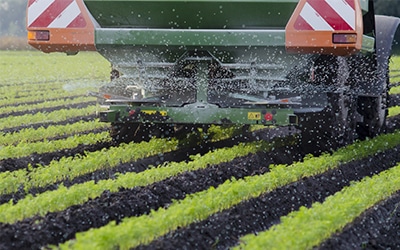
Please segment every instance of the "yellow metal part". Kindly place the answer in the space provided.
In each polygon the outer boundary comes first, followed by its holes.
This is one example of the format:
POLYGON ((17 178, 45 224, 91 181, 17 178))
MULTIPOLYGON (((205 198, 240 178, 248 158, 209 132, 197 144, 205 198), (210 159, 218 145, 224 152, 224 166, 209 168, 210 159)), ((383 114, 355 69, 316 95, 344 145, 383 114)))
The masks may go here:
POLYGON ((146 114, 153 115, 157 113, 157 112, 163 116, 167 116, 167 111, 163 111, 151 110, 142 110, 140 111, 146 114))
POLYGON ((259 112, 248 112, 248 120, 260 120, 261 118, 261 113, 259 112))

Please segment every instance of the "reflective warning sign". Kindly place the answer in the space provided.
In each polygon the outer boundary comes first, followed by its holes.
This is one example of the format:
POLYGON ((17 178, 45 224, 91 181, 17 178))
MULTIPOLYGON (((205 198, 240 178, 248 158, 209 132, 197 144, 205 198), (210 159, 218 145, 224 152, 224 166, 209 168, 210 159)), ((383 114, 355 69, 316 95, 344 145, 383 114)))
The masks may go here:
POLYGON ((260 120, 261 118, 261 113, 259 112, 248 112, 248 120, 260 120))

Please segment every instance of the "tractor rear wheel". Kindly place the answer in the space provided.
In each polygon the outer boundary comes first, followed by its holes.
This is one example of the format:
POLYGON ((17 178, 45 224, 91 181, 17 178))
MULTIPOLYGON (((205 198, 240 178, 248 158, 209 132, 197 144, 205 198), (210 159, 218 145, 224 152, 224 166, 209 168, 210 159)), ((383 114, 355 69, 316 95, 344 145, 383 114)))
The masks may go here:
POLYGON ((319 154, 328 151, 332 151, 338 148, 354 141, 356 133, 356 120, 355 116, 356 112, 354 99, 351 95, 347 95, 343 93, 328 93, 328 106, 323 110, 319 112, 299 114, 298 113, 301 132, 300 135, 300 146, 302 150, 307 153, 319 154))
POLYGON ((376 136, 381 133, 385 131, 386 125, 386 118, 388 113, 387 106, 387 94, 384 94, 380 97, 358 97, 358 112, 363 116, 363 121, 357 124, 357 133, 360 139, 364 139, 368 137, 371 138, 376 136))

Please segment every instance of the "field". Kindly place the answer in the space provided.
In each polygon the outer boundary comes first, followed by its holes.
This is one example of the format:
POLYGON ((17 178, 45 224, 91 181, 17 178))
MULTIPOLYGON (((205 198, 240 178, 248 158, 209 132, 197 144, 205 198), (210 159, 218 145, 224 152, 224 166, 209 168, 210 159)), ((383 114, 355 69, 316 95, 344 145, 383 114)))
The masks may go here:
POLYGON ((181 144, 175 139, 153 139, 148 142, 114 145, 108 133, 108 124, 100 123, 95 116, 96 99, 86 94, 108 81, 110 68, 108 62, 96 53, 81 53, 75 56, 56 54, 49 55, 34 51, 24 52, 0 51, 0 249, 37 249, 56 246, 62 249, 220 249, 400 249, 400 83, 400 56, 393 57, 390 65, 391 73, 390 107, 386 133, 321 155, 309 155, 296 146, 296 137, 289 128, 253 127, 251 132, 238 133, 233 129, 211 128, 207 139, 189 147, 181 144))

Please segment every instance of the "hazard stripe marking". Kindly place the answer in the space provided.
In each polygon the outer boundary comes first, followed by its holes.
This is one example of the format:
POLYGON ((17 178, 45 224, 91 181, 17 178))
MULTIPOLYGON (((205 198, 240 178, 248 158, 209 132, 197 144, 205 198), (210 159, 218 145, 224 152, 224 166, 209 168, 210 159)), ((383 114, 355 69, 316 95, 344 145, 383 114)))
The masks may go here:
POLYGON ((313 30, 313 26, 312 28, 300 15, 294 25, 294 28, 298 30, 313 30))
POLYGON ((327 3, 340 15, 347 24, 351 26, 354 31, 355 27, 355 10, 344 0, 326 0, 327 3))
POLYGON ((71 22, 67 27, 68 28, 74 28, 85 27, 86 25, 86 21, 81 13, 80 15, 71 22))
POLYGON ((347 30, 355 30, 356 26, 355 7, 354 0, 307 0, 304 5, 293 27, 298 30, 309 30, 324 31, 347 30))
POLYGON ((52 22, 48 27, 49 28, 66 28, 74 19, 78 17, 80 13, 81 13, 78 4, 74 1, 52 22))
POLYGON ((355 1, 353 0, 345 0, 348 5, 354 10, 356 8, 355 5, 355 1))
POLYGON ((306 2, 300 14, 301 17, 315 30, 326 30, 333 31, 333 28, 325 21, 321 15, 319 15, 317 11, 307 2, 306 2))
POLYGON ((37 0, 33 2, 28 9, 28 26, 32 26, 31 25, 49 6, 56 0, 37 0))
POLYGON ((62 1, 56 1, 49 6, 43 13, 40 17, 35 20, 30 26, 31 27, 47 27, 53 22, 55 18, 61 14, 63 10, 71 4, 74 0, 64 0, 62 1))
MULTIPOLYGON (((329 5, 326 1, 316 0, 308 0, 308 2, 327 22, 334 30, 354 30, 354 28, 353 28, 345 22, 339 13, 329 5)), ((333 0, 336 1, 338 0, 333 0)))
POLYGON ((80 8, 76 0, 30 0, 28 3, 28 10, 27 25, 28 27, 49 28, 81 28, 86 27, 86 21, 84 17, 81 12, 80 8))

